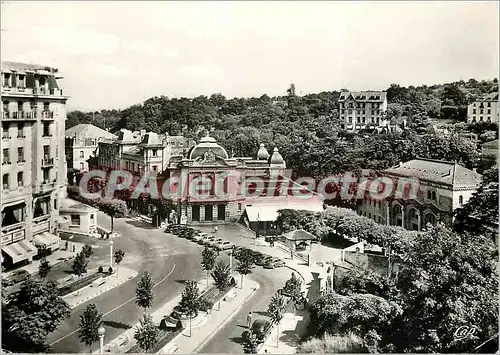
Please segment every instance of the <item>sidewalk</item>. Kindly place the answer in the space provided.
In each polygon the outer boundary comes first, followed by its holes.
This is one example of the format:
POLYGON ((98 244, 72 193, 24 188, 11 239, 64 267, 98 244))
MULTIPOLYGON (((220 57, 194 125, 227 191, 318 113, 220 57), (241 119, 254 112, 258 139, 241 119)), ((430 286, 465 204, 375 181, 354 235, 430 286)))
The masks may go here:
POLYGON ((74 308, 81 304, 86 302, 98 296, 103 293, 108 291, 134 278, 138 274, 137 271, 124 267, 120 267, 117 278, 116 273, 109 276, 105 278, 106 282, 101 285, 97 286, 96 281, 92 284, 71 293, 62 298, 69 304, 70 308, 74 308))
POLYGON ((307 328, 309 321, 309 313, 306 309, 305 311, 296 311, 296 314, 290 313, 285 313, 279 325, 279 329, 280 333, 278 346, 276 340, 276 327, 273 327, 270 335, 266 341, 257 352, 260 354, 265 353, 266 349, 268 354, 295 354, 301 339, 303 337, 307 334, 307 328))
MULTIPOLYGON (((50 255, 46 257, 46 260, 50 262, 51 266, 54 266, 59 264, 74 257, 80 251, 74 252, 62 250, 56 250, 50 255)), ((32 275, 38 273, 38 267, 42 260, 34 260, 29 264, 8 272, 3 273, 4 277, 8 276, 14 272, 21 270, 25 270, 32 275)))

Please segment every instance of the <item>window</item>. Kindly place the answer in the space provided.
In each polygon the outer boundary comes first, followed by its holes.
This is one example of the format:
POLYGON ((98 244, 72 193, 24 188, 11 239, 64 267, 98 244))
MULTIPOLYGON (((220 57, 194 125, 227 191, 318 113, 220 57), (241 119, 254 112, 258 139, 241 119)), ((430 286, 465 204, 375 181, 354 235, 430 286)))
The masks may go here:
POLYGON ((435 202, 436 198, 436 192, 434 191, 432 191, 432 200, 434 200, 435 202))
POLYGON ((23 174, 23 172, 18 172, 17 175, 17 179, 18 187, 20 187, 24 185, 23 174))
POLYGON ((54 209, 57 209, 57 199, 54 199, 54 209))
POLYGON ((483 117, 481 115, 480 119, 481 123, 483 121, 483 117))
POLYGON ((9 189, 9 174, 4 174, 3 177, 2 181, 3 183, 3 189, 6 190, 4 189, 9 189))
POLYGON ((3 131, 2 134, 2 138, 4 138, 8 139, 10 137, 9 134, 9 124, 7 123, 3 123, 2 126, 3 131))
POLYGON ((370 220, 372 217, 371 213, 370 212, 369 215, 368 213, 370 220))
POLYGON ((50 201, 50 197, 48 198, 42 199, 38 199, 35 204, 33 217, 35 218, 46 215, 49 213, 50 201))
POLYGON ((94 214, 90 214, 90 220, 93 221, 94 219, 94 214))
POLYGON ((7 149, 3 149, 3 160, 4 164, 10 164, 10 158, 9 149, 5 148, 7 149))
POLYGON ((461 194, 459 197, 459 204, 462 205, 463 203, 463 197, 461 194))
POLYGON ((2 212, 2 227, 8 226, 19 223, 23 222, 25 217, 26 209, 25 205, 26 204, 22 203, 17 205, 5 207, 2 212))
POLYGON ((43 126, 43 135, 44 137, 48 137, 51 136, 50 133, 50 123, 44 123, 43 126))
POLYGON ((43 110, 45 111, 49 111, 50 105, 50 103, 46 102, 44 102, 44 106, 43 110))
POLYGON ((82 161, 80 164, 80 171, 83 171, 85 169, 85 165, 82 161))
POLYGON ((18 147, 18 153, 17 151, 18 155, 18 160, 16 161, 20 162, 24 162, 25 161, 24 156, 24 148, 22 147, 18 147))
POLYGON ((50 173, 49 175, 50 169, 44 169, 43 172, 43 181, 44 183, 48 183, 50 179, 50 173))
POLYGON ((131 171, 134 171, 135 167, 135 165, 132 161, 131 166, 131 171))
POLYGON ((80 226, 80 216, 78 215, 71 215, 71 225, 80 226))
POLYGON ((50 147, 49 145, 45 145, 43 146, 44 158, 47 159, 48 159, 50 155, 50 147))
POLYGON ((84 151, 80 151, 79 156, 80 158, 84 158, 84 151))
POLYGON ((36 105, 35 101, 30 101, 30 109, 31 111, 35 111, 36 109, 36 105))
POLYGON ((5 73, 3 77, 3 86, 8 87, 10 87, 10 75, 9 73, 5 73))
POLYGON ((488 102, 487 107, 491 107, 491 102, 488 102))
POLYGON ((242 209, 242 204, 240 203, 238 203, 238 211, 241 211, 242 209))
POLYGON ((427 198, 430 199, 431 199, 432 195, 431 196, 431 192, 429 189, 427 192, 427 198))
POLYGON ((25 75, 21 74, 19 74, 18 77, 18 87, 20 88, 24 88, 26 87, 25 80, 25 75))
POLYGON ((23 103, 22 101, 18 101, 17 105, 18 107, 17 111, 23 111, 23 103))
POLYGON ((491 109, 488 109, 487 112, 489 114, 491 114, 491 109))
POLYGON ((157 157, 158 155, 158 150, 157 149, 153 149, 152 152, 153 157, 157 157))
POLYGON ((473 114, 476 114, 476 109, 473 109, 473 114))
POLYGON ((157 172, 157 166, 155 165, 152 166, 154 172, 157 172))
POLYGON ((24 133, 24 125, 23 123, 19 123, 17 128, 18 130, 18 136, 16 137, 21 138, 25 138, 24 133))
POLYGON ((480 109, 480 114, 483 114, 484 112, 484 110, 482 109, 480 109))

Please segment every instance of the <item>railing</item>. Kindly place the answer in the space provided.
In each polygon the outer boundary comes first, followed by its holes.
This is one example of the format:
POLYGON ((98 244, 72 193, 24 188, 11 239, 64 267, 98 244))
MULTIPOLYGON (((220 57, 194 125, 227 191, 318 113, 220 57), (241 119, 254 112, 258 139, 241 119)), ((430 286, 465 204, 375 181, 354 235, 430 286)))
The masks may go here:
POLYGON ((54 164, 54 158, 44 158, 41 163, 42 167, 46 167, 51 166, 54 164))
POLYGON ((27 112, 23 111, 15 111, 9 112, 11 111, 3 111, 2 114, 2 119, 12 119, 17 120, 22 119, 35 120, 37 116, 36 117, 36 112, 32 111, 27 112))
POLYGON ((54 112, 52 111, 45 110, 43 111, 42 112, 41 118, 44 119, 53 119, 54 117, 54 112))

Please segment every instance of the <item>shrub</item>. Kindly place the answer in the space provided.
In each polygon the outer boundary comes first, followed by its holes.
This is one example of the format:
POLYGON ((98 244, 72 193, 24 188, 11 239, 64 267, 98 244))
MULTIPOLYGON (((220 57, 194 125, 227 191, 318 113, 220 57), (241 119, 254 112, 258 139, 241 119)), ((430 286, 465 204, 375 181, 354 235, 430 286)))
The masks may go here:
POLYGON ((364 353, 366 350, 363 345, 363 340, 359 337, 351 333, 343 336, 326 335, 323 339, 315 338, 311 339, 301 344, 298 350, 301 353, 318 353, 322 354, 329 353, 364 353))
POLYGON ((101 266, 99 266, 98 271, 98 273, 103 273, 103 267, 101 266))
POLYGON ((108 272, 110 274, 114 273, 113 272, 113 271, 112 267, 109 267, 108 272))
POLYGON ((201 302, 200 306, 200 310, 205 311, 203 312, 208 312, 209 310, 213 308, 214 304, 206 299, 202 299, 201 302))
POLYGON ((95 274, 90 275, 80 279, 77 281, 68 285, 64 286, 60 288, 59 289, 61 296, 64 296, 77 290, 89 285, 94 281, 100 277, 99 273, 95 273, 95 274))

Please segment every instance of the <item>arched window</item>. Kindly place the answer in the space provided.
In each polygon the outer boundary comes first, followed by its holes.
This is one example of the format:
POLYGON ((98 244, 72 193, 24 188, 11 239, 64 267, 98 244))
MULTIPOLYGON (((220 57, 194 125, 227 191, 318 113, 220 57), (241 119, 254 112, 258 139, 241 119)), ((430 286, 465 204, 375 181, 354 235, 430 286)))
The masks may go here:
POLYGON ((434 191, 432 191, 432 200, 434 200, 435 202, 436 198, 436 192, 434 191))
POLYGON ((429 189, 427 192, 427 198, 430 199, 431 199, 431 192, 429 189))
POLYGON ((435 225, 436 223, 436 217, 433 213, 429 212, 430 213, 426 214, 425 221, 426 224, 429 223, 432 225, 435 225))
POLYGON ((459 204, 462 205, 463 203, 463 197, 461 194, 459 197, 459 204))
POLYGON ((417 210, 414 208, 410 210, 410 218, 417 218, 417 210))

